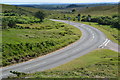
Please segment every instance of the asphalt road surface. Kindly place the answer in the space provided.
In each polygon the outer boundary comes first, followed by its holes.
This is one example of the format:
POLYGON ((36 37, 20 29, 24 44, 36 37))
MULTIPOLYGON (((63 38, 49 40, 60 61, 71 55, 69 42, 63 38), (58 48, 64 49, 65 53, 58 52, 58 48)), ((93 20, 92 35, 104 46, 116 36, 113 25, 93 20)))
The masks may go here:
POLYGON ((21 63, 9 66, 1 68, 0 67, 0 71, 2 71, 1 78, 5 78, 9 76, 10 76, 14 75, 9 72, 12 71, 16 71, 28 73, 34 73, 32 72, 42 71, 52 68, 56 67, 60 65, 68 62, 83 55, 84 55, 97 48, 104 48, 109 42, 109 41, 103 33, 97 29, 87 25, 75 22, 73 22, 62 20, 56 20, 52 19, 50 20, 62 22, 72 25, 76 27, 82 31, 82 35, 80 39, 74 43, 66 47, 51 53, 52 54, 49 54, 45 56, 39 57, 32 60, 30 60, 26 62, 21 63))

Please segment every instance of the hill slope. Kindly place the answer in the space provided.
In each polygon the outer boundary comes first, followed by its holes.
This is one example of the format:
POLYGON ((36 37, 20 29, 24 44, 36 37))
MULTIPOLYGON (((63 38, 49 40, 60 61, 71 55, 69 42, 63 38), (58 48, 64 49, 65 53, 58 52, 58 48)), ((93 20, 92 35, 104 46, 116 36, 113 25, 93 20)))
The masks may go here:
MULTIPOLYGON (((61 48, 79 39, 81 35, 81 34, 80 30, 74 27, 67 24, 51 21, 47 19, 44 19, 43 22, 40 22, 40 19, 35 17, 34 14, 35 12, 39 10, 40 9, 36 9, 27 7, 19 7, 8 5, 3 5, 3 11, 1 16, 3 17, 2 21, 2 30, 3 28, 2 35, 2 51, 3 49, 2 57, 2 61, 3 65, 1 66, 5 66, 21 62, 26 61, 33 58, 44 55, 46 55, 46 54, 61 48)), ((45 10, 44 10, 44 11, 48 12, 45 10)))
POLYGON ((118 5, 114 5, 110 6, 101 6, 93 7, 89 7, 85 9, 79 10, 78 12, 82 14, 89 14, 95 16, 106 16, 111 15, 118 14, 118 5))

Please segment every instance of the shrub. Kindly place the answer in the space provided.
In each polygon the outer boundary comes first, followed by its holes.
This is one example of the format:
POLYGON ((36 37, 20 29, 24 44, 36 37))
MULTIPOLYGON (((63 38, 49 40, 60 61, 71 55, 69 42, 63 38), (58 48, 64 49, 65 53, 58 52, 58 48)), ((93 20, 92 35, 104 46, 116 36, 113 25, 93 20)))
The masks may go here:
POLYGON ((41 23, 45 17, 45 13, 41 11, 39 11, 35 13, 35 17, 39 18, 41 23))
POLYGON ((14 28, 16 26, 16 22, 12 20, 10 20, 8 24, 8 25, 10 28, 14 28))

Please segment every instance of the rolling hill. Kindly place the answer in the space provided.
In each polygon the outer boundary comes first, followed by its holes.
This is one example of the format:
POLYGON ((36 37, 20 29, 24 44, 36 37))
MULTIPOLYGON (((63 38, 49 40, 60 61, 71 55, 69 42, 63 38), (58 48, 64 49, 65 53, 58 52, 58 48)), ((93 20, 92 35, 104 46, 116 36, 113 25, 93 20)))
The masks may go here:
POLYGON ((51 52, 61 48, 71 43, 72 43, 80 38, 81 34, 80 30, 74 27, 67 24, 51 21, 47 19, 47 15, 43 21, 40 21, 41 19, 34 16, 34 14, 38 11, 44 12, 43 14, 49 15, 46 13, 49 11, 34 8, 26 7, 20 7, 9 5, 1 5, 3 6, 2 15, 1 13, 2 21, 2 42, 2 51, 3 49, 2 57, 2 61, 3 65, 0 66, 5 66, 13 64, 18 63, 29 60, 33 58, 45 55, 51 52), (67 27, 68 26, 70 27, 67 27))

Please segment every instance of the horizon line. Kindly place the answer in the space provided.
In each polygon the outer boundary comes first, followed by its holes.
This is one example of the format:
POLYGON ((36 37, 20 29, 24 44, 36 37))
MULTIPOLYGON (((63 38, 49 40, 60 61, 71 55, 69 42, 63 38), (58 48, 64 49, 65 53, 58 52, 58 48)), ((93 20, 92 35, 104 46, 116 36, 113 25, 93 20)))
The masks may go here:
POLYGON ((21 2, 17 3, 18 2, 9 2, 7 3, 0 3, 1 4, 9 4, 14 5, 18 4, 16 5, 26 4, 86 4, 99 3, 120 3, 118 2, 94 2, 82 3, 63 3, 62 2, 60 3, 55 2, 57 3, 51 3, 53 2, 49 3, 51 2, 47 3, 47 2, 43 3, 31 2, 27 3, 29 2, 23 2, 25 3, 21 2))

